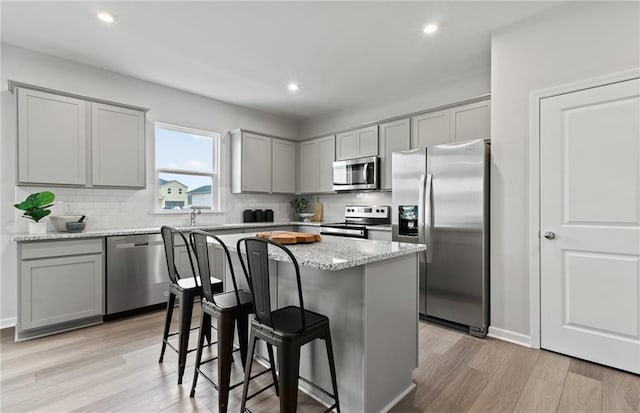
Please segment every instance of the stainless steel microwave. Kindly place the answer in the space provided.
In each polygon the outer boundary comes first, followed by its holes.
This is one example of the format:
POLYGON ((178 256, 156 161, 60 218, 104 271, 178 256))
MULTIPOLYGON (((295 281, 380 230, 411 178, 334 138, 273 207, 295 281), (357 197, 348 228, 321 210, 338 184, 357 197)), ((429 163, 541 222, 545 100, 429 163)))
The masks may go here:
POLYGON ((379 189, 379 158, 374 156, 370 157, 343 160, 333 162, 333 191, 372 190, 379 189))

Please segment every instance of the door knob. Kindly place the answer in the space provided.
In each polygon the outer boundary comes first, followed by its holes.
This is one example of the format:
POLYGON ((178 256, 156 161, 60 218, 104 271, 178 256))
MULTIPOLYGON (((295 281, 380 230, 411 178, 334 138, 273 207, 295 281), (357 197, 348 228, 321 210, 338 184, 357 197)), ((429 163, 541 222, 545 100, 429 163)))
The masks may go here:
POLYGON ((548 231, 549 232, 545 232, 544 235, 545 238, 551 240, 555 239, 556 236, 554 232, 548 231))

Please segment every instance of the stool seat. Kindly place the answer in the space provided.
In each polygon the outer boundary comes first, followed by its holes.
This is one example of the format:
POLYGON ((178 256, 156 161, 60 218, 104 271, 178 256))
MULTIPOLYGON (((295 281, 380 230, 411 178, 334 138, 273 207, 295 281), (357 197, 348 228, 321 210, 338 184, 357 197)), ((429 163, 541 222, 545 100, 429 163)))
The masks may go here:
MULTIPOLYGON (((296 334, 301 332, 303 328, 300 315, 300 307, 289 306, 273 311, 271 314, 271 319, 273 326, 273 330, 288 334, 296 334)), ((325 322, 329 322, 326 316, 304 309, 304 313, 306 322, 306 329, 309 330, 325 322)))
POLYGON ((203 300, 202 303, 203 308, 209 309, 213 311, 218 311, 226 309, 235 309, 239 306, 252 306, 252 297, 250 292, 245 290, 238 290, 238 295, 240 299, 240 303, 238 305, 235 291, 228 292, 215 295, 215 304, 209 301, 203 300))
MULTIPOLYGON (((187 277, 189 278, 182 278, 177 280, 178 286, 183 289, 197 289, 201 288, 201 282, 200 277, 187 277), (197 278, 197 285, 195 279, 197 278)), ((222 285, 222 281, 214 277, 210 277, 211 283, 213 285, 219 284, 222 285)))

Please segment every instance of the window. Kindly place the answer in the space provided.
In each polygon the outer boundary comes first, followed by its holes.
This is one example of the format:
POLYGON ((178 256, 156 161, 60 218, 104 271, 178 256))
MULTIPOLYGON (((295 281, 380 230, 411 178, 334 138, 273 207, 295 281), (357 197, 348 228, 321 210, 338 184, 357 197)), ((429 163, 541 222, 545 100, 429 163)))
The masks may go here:
POLYGON ((187 210, 193 207, 215 211, 219 211, 219 134, 160 123, 155 123, 155 163, 158 188, 158 196, 156 209, 165 211, 174 210, 187 210))

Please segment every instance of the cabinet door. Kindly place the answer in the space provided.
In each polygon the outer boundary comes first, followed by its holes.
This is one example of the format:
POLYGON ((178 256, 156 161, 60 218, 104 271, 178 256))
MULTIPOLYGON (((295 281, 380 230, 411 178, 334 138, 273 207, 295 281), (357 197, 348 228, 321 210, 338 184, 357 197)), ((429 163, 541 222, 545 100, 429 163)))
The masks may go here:
POLYGON ((336 160, 342 160, 355 158, 359 157, 359 147, 357 135, 357 131, 352 131, 341 133, 336 135, 336 160))
POLYGON ((103 314, 103 267, 102 254, 87 255, 22 261, 20 270, 21 312, 21 326, 23 330, 47 326, 55 324, 103 314))
POLYGON ((242 190, 250 192, 262 192, 267 193, 271 192, 272 172, 271 168, 272 158, 272 151, 271 138, 255 134, 244 132, 242 138, 242 190))
POLYGON ((378 125, 360 129, 356 131, 358 143, 358 153, 357 157, 361 157, 378 156, 378 125))
POLYGON ((379 126, 380 134, 380 155, 381 153, 380 166, 381 170, 380 175, 382 179, 381 185, 381 189, 392 189, 392 152, 401 151, 410 149, 410 120, 409 118, 382 124, 379 126))
POLYGON ((300 144, 299 174, 300 180, 300 193, 313 193, 317 191, 319 178, 318 170, 319 166, 319 149, 318 140, 310 140, 300 144))
POLYGON ((32 183, 78 185, 85 185, 87 172, 86 161, 87 157, 86 150, 87 133, 86 126, 86 101, 28 89, 18 89, 18 183, 32 183))
POLYGON ((92 182, 94 186, 130 187, 139 188, 145 187, 145 116, 143 112, 100 103, 92 103, 92 137, 92 182))
POLYGON ((481 138, 486 139, 490 139, 490 101, 487 100, 454 108, 451 109, 451 142, 455 142, 481 138))
POLYGON ((332 135, 327 137, 317 139, 318 145, 318 181, 317 192, 333 192, 333 168, 332 164, 335 159, 335 136, 332 135))
POLYGON ((444 110, 423 114, 412 118, 411 148, 423 148, 432 145, 441 144, 450 142, 450 119, 449 110, 444 110))
POLYGON ((272 139, 272 149, 273 153, 272 160, 272 193, 294 194, 296 184, 295 180, 296 176, 296 147, 294 142, 276 139, 272 139))

